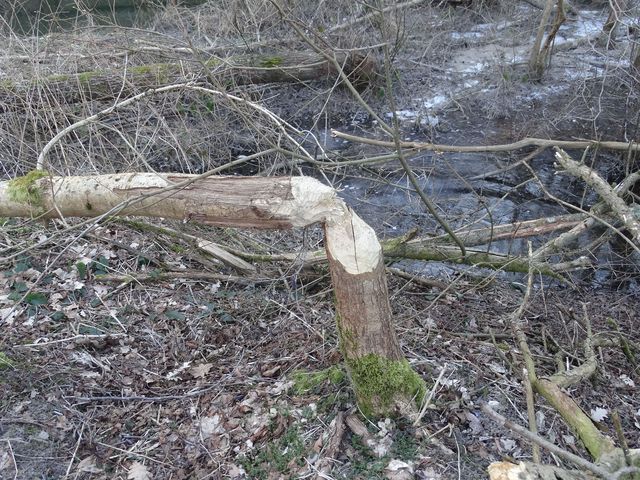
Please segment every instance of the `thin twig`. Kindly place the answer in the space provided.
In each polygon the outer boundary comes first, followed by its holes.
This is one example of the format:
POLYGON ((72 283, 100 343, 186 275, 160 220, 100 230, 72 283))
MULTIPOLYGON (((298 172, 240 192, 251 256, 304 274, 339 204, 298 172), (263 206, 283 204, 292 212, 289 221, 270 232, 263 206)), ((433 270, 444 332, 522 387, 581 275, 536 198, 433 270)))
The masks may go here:
POLYGON ((632 467, 633 465, 629 450, 628 443, 625 437, 620 418, 619 414, 617 410, 613 410, 612 415, 612 420, 618 441, 623 453, 625 461, 627 467, 632 467))
POLYGON ((9 453, 11 457, 13 463, 14 469, 14 480, 18 479, 18 468, 17 464, 13 450, 11 443, 9 439, 5 439, 6 443, 7 442, 9 453))
POLYGON ((30 343, 28 344, 15 345, 16 348, 37 347, 47 346, 60 343, 71 342, 79 340, 105 340, 125 337, 127 335, 120 333, 113 333, 111 334, 81 334, 70 337, 50 341, 30 343))
POLYGON ((421 409, 418 415, 414 421, 413 424, 414 427, 417 427, 426 413, 427 409, 429 406, 437 388, 446 370, 446 366, 443 366, 438 377, 437 378, 428 396, 424 401, 421 407, 421 409))
POLYGON ((181 271, 173 271, 144 274, 102 274, 95 277, 97 281, 106 282, 123 282, 128 283, 135 282, 139 283, 179 279, 201 281, 215 280, 243 285, 252 285, 262 283, 268 283, 275 280, 272 278, 260 278, 242 277, 230 275, 208 272, 179 270, 181 271))
MULTIPOLYGON (((534 401, 535 399, 532 385, 526 370, 525 368, 522 375, 525 392, 529 429, 533 434, 537 434, 537 425, 535 413, 535 405, 534 401)), ((532 461, 537 464, 539 464, 541 459, 540 454, 540 446, 534 443, 532 450, 532 461)))
POLYGON ((153 396, 93 396, 89 397, 73 396, 65 396, 64 398, 76 401, 77 402, 133 402, 161 402, 196 397, 213 390, 222 388, 220 382, 201 389, 189 392, 179 395, 153 396))
POLYGON ((82 422, 81 429, 79 433, 78 437, 72 457, 68 465, 64 478, 68 478, 69 476, 79 448, 83 435, 85 424, 86 423, 82 422))

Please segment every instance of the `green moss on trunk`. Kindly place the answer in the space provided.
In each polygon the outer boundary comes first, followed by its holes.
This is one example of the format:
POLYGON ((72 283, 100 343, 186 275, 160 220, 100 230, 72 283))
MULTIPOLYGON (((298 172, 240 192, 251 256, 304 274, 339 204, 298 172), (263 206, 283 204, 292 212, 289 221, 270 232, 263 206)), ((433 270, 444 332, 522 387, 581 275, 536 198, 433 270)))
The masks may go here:
POLYGON ((426 391, 426 386, 423 380, 411 367, 406 359, 398 360, 392 360, 372 354, 356 359, 346 360, 359 407, 365 415, 383 415, 387 416, 395 414, 394 408, 400 403, 413 399, 417 405, 420 405, 424 398, 426 391))
POLYGON ((39 186, 36 183, 36 181, 49 175, 47 171, 41 170, 34 170, 23 176, 15 178, 9 182, 7 192, 10 200, 19 203, 27 204, 34 208, 42 208, 42 193, 39 186))
POLYGON ((270 68, 282 65, 284 60, 283 59, 283 58, 278 56, 274 56, 274 57, 264 59, 261 63, 261 66, 264 67, 270 68))

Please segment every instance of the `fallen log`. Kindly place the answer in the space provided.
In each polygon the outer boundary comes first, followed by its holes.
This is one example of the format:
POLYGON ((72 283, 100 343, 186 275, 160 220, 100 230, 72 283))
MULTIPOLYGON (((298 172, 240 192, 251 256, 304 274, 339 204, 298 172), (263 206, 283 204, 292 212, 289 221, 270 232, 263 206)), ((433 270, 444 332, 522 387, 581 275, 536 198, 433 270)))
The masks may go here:
MULTIPOLYGON (((136 66, 126 66, 120 69, 87 71, 68 74, 59 74, 36 78, 32 83, 23 83, 6 80, 0 81, 0 112, 37 107, 81 102, 87 100, 109 100, 176 83, 191 81, 197 82, 204 81, 226 86, 286 82, 300 82, 337 77, 338 73, 333 63, 317 53, 293 52, 281 52, 267 55, 263 54, 240 55, 224 58, 213 58, 202 61, 192 59, 175 62, 155 63, 136 66)), ((353 83, 361 85, 369 83, 375 75, 376 63, 372 56, 356 52, 337 52, 332 54, 353 83)))
MULTIPOLYGON (((530 267, 530 259, 526 257, 489 251, 485 249, 467 249, 467 255, 463 257, 459 249, 450 245, 451 241, 447 235, 411 239, 415 231, 407 235, 381 241, 384 256, 388 259, 410 259, 422 261, 437 261, 461 264, 511 272, 525 273, 530 267)), ((494 241, 515 239, 543 235, 559 230, 567 229, 580 223, 580 219, 586 218, 584 214, 571 214, 525 221, 466 231, 460 235, 467 247, 490 243, 494 241)), ((278 261, 297 262, 309 267, 327 262, 326 252, 320 249, 311 251, 272 254, 248 252, 226 246, 221 246, 231 254, 248 261, 259 262, 273 262, 278 261)), ((591 267, 591 262, 585 255, 563 263, 547 263, 542 254, 536 257, 535 268, 538 273, 560 279, 562 272, 591 267)), ((162 231, 159 227, 149 225, 145 227, 162 231)))
MULTIPOLYGON (((482 228, 460 230, 456 232, 467 247, 471 247, 490 243, 503 240, 512 240, 548 234, 556 231, 569 229, 577 225, 585 219, 587 215, 578 213, 576 214, 570 214, 546 217, 530 220, 520 221, 507 224, 500 224, 482 228)), ((436 237, 417 239, 407 242, 415 245, 424 244, 452 244, 451 238, 447 235, 441 235, 436 237)))
MULTIPOLYGON (((418 151, 451 152, 464 153, 499 152, 507 152, 532 146, 541 147, 557 147, 567 149, 601 148, 614 150, 631 151, 640 151, 640 142, 632 142, 585 140, 575 141, 527 137, 518 141, 506 144, 478 145, 451 145, 437 144, 425 142, 405 141, 400 142, 400 148, 418 151)), ((392 141, 380 140, 348 134, 332 129, 331 136, 352 142, 360 143, 388 148, 396 148, 396 144, 392 141)))

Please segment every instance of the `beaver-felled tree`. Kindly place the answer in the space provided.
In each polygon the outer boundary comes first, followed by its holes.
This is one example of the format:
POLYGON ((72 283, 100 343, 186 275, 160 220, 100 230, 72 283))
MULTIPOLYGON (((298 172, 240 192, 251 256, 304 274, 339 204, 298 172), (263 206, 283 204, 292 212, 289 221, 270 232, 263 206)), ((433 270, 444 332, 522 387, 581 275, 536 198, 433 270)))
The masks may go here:
POLYGON ((335 291, 337 325, 342 351, 359 406, 365 414, 386 415, 396 413, 407 414, 414 411, 415 403, 422 401, 425 391, 424 381, 413 371, 401 352, 392 323, 382 250, 374 231, 341 200, 333 189, 309 177, 277 178, 235 177, 209 177, 178 174, 133 173, 80 177, 50 177, 46 172, 34 171, 24 177, 0 183, 0 217, 96 217, 106 215, 128 215, 170 218, 217 226, 276 229, 303 227, 318 223, 324 225, 326 250, 335 291))

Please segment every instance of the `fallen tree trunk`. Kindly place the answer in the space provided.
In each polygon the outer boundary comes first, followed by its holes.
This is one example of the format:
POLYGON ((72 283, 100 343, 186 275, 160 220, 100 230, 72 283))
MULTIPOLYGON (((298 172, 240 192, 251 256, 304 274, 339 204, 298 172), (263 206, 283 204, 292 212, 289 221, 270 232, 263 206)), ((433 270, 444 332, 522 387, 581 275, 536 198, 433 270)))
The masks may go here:
MULTIPOLYGON (((178 62, 156 63, 111 70, 86 71, 73 74, 52 75, 37 79, 33 83, 25 84, 4 80, 0 84, 0 111, 29 108, 40 105, 46 106, 79 102, 86 100, 106 100, 130 95, 146 90, 191 80, 196 81, 205 80, 223 85, 235 85, 307 81, 339 75, 332 63, 319 54, 298 52, 283 52, 267 55, 259 54, 234 56, 227 58, 214 58, 201 62, 193 59, 178 62)), ((353 52, 339 52, 333 54, 351 81, 360 84, 367 84, 375 74, 376 66, 373 57, 353 52)))
MULTIPOLYGON (((453 246, 416 244, 410 242, 393 245, 385 244, 385 255, 392 258, 399 258, 429 261, 440 261, 470 265, 498 270, 524 273, 529 271, 531 262, 525 257, 518 257, 477 250, 467 250, 467 254, 463 257, 459 249, 453 246)), ((535 270, 540 273, 554 277, 561 278, 556 268, 551 264, 540 262, 534 265, 535 270)), ((591 265, 585 257, 581 257, 580 261, 571 264, 569 268, 584 267, 591 265)))
MULTIPOLYGON (((407 141, 400 142, 400 147, 417 151, 454 152, 462 153, 507 152, 532 146, 541 147, 557 147, 567 149, 601 148, 606 149, 628 151, 640 151, 640 142, 603 141, 591 140, 582 140, 578 141, 568 140, 547 139, 531 137, 527 137, 518 141, 506 144, 480 145, 448 145, 423 142, 407 141)), ((396 148, 396 144, 391 141, 374 139, 348 134, 332 129, 330 134, 334 137, 353 142, 361 143, 388 148, 396 148)))
POLYGON ((130 173, 83 177, 50 177, 44 171, 34 171, 26 176, 7 182, 0 182, 0 217, 103 217, 117 215, 128 215, 171 218, 218 226, 275 229, 302 227, 317 223, 323 224, 325 231, 325 245, 336 297, 338 331, 342 350, 358 403, 365 414, 384 415, 412 411, 414 401, 421 402, 425 392, 424 382, 412 369, 402 354, 393 328, 381 246, 372 228, 362 220, 339 198, 334 190, 309 177, 275 178, 247 177, 215 177, 204 175, 130 173))
MULTIPOLYGON (((415 230, 400 237, 385 240, 381 242, 385 259, 406 259, 448 262, 506 271, 523 273, 529 270, 531 262, 529 258, 489 251, 487 249, 467 250, 467 255, 463 257, 459 249, 450 245, 451 239, 446 235, 431 237, 414 238, 415 230)), ((549 217, 460 232, 460 237, 466 246, 470 247, 502 240, 510 240, 548 234, 555 231, 567 229, 579 224, 586 218, 586 214, 570 214, 553 217, 549 217)), ((327 262, 326 252, 322 250, 274 254, 252 253, 224 246, 220 247, 237 257, 254 262, 295 261, 310 266, 327 262)), ((558 278, 562 272, 591 267, 591 262, 587 257, 582 256, 570 261, 561 263, 547 263, 543 255, 539 254, 533 266, 538 273, 558 278)), ((148 229, 171 234, 167 229, 151 225, 145 225, 141 230, 148 229)))
MULTIPOLYGON (((520 239, 535 236, 541 236, 561 230, 566 230, 576 226, 586 218, 585 214, 577 213, 546 217, 531 220, 519 221, 507 224, 502 224, 492 225, 488 227, 462 230, 456 232, 467 247, 472 247, 487 244, 498 241, 520 239)), ((451 244, 453 243, 448 235, 440 235, 436 237, 416 239, 409 242, 414 245, 428 244, 451 244)))

